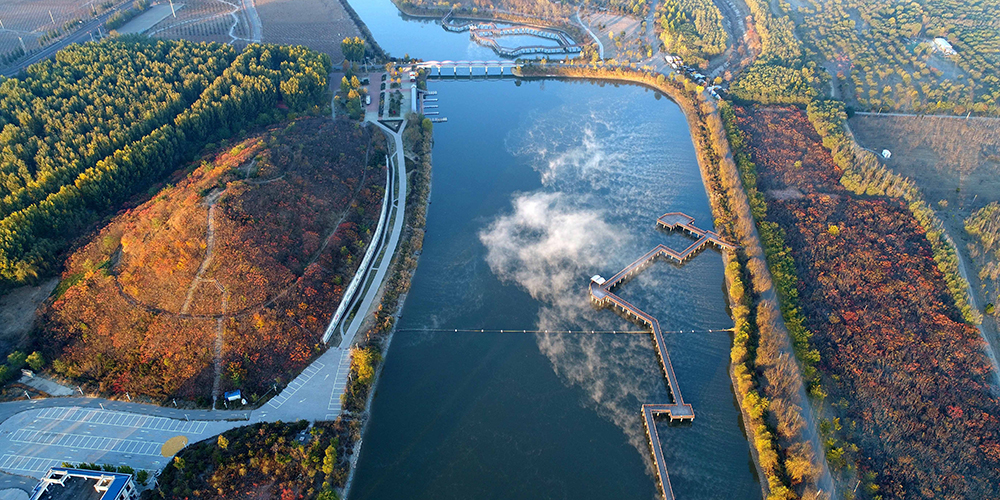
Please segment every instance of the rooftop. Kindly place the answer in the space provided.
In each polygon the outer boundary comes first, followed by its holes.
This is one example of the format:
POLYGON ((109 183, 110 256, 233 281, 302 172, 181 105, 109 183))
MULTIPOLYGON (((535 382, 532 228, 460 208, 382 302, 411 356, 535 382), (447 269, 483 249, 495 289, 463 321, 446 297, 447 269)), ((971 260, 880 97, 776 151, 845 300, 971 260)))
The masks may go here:
POLYGON ((115 500, 121 498, 134 498, 135 487, 131 485, 132 475, 122 473, 58 467, 52 467, 40 481, 31 495, 30 500, 115 500))

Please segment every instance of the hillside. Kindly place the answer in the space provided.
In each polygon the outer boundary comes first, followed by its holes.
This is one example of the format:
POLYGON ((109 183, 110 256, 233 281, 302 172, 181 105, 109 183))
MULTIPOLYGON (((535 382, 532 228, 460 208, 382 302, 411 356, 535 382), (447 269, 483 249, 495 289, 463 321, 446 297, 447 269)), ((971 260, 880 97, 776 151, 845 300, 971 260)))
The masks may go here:
POLYGON ((126 200, 157 182, 212 141, 222 139, 248 127, 281 119, 286 112, 277 106, 282 101, 293 113, 316 109, 325 104, 330 58, 302 47, 252 45, 239 54, 230 46, 174 41, 156 41, 134 36, 72 46, 58 53, 54 59, 32 65, 20 77, 0 81, 0 287, 33 282, 58 268, 62 252, 94 223, 118 209, 126 200))
POLYGON ((68 258, 59 297, 46 312, 42 347, 58 373, 107 394, 129 393, 159 400, 171 397, 196 399, 205 404, 214 391, 241 388, 248 399, 257 400, 275 383, 284 384, 319 351, 322 334, 363 254, 380 212, 384 186, 384 137, 352 123, 309 117, 253 133, 231 146, 223 145, 179 173, 177 183, 160 191, 153 199, 116 217, 85 245, 68 258))

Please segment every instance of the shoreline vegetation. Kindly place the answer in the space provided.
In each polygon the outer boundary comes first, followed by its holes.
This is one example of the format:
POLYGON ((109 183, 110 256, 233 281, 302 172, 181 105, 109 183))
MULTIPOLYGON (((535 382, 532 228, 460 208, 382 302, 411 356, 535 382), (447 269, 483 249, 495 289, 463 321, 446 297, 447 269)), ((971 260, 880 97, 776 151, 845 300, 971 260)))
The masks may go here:
POLYGON ((765 254, 754 228, 749 201, 743 189, 721 118, 714 105, 701 97, 695 85, 627 67, 596 65, 583 66, 542 64, 522 67, 520 77, 581 78, 636 83, 666 94, 680 106, 688 121, 719 233, 738 242, 742 248, 734 254, 724 253, 728 293, 735 326, 731 358, 731 376, 765 499, 821 498, 818 483, 825 472, 826 464, 815 431, 807 435, 808 418, 802 414, 804 408, 802 378, 798 375, 799 367, 789 354, 795 344, 782 327, 774 299, 763 295, 775 287, 764 258, 765 254))
POLYGON ((383 50, 367 26, 350 4, 348 0, 339 0, 348 15, 358 28, 365 40, 366 51, 371 51, 376 58, 384 60, 389 58, 389 54, 383 50))
POLYGON ((412 187, 406 195, 406 212, 403 237, 391 264, 391 277, 382 286, 380 301, 373 317, 368 320, 366 333, 352 346, 350 370, 347 386, 342 397, 343 412, 339 419, 352 430, 350 436, 339 443, 337 454, 351 456, 347 479, 342 486, 343 497, 348 493, 353 480, 357 458, 360 452, 361 438, 367 427, 372 399, 395 329, 396 324, 408 293, 421 254, 426 222, 426 213, 430 197, 432 164, 433 124, 422 115, 411 115, 404 131, 404 148, 415 155, 415 160, 407 162, 408 185, 412 187))

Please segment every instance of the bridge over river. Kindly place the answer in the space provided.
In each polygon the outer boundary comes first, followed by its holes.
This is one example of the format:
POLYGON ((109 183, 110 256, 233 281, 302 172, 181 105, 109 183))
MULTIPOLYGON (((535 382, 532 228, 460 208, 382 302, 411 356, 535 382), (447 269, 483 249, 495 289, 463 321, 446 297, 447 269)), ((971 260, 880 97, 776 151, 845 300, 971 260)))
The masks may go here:
POLYGON ((447 60, 443 61, 426 61, 414 64, 413 68, 420 68, 427 69, 428 73, 428 77, 466 76, 473 77, 475 69, 483 68, 485 76, 491 76, 491 70, 502 76, 506 74, 513 75, 512 70, 520 66, 518 62, 507 60, 468 60, 456 61, 447 60), (452 74, 448 75, 449 69, 452 74))
POLYGON ((669 404, 643 404, 641 410, 664 497, 668 500, 674 500, 673 493, 662 452, 662 448, 655 425, 655 416, 666 415, 672 421, 692 421, 695 415, 691 405, 685 403, 667 350, 662 331, 657 319, 612 292, 614 288, 634 275, 659 258, 667 258, 681 264, 708 246, 714 246, 723 250, 734 251, 737 247, 727 242, 716 233, 698 228, 693 223, 694 219, 686 214, 675 212, 664 215, 657 219, 657 226, 667 230, 680 230, 698 239, 679 253, 661 244, 654 248, 609 279, 597 275, 592 278, 589 286, 592 300, 599 305, 614 307, 630 319, 650 327, 658 356, 673 402, 669 404))

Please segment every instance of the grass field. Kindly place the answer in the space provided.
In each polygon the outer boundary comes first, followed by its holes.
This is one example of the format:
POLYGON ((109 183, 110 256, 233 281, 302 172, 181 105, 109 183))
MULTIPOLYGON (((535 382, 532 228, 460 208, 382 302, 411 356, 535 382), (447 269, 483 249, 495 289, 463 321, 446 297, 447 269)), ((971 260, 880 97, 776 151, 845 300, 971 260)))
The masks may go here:
POLYGON ((885 148, 893 153, 885 162, 897 172, 915 180, 931 202, 946 200, 949 206, 977 209, 1000 197, 1000 120, 970 120, 952 117, 931 117, 869 116, 854 116, 850 121, 851 127, 861 145, 880 153, 885 148))
POLYGON ((269 43, 304 45, 312 49, 326 53, 336 62, 343 60, 343 55, 340 49, 340 43, 346 37, 361 36, 360 32, 348 15, 339 0, 256 0, 256 4, 263 28, 263 41, 269 43))

